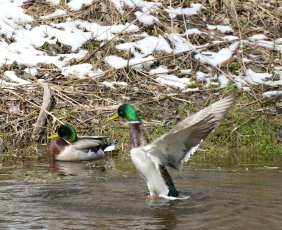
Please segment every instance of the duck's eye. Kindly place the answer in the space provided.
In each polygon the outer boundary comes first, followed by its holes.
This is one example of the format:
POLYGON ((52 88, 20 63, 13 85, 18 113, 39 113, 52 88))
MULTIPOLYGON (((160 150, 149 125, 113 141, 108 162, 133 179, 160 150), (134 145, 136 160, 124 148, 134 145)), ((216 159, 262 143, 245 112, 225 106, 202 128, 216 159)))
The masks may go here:
POLYGON ((118 109, 118 115, 121 117, 125 117, 125 107, 124 106, 120 106, 118 109))

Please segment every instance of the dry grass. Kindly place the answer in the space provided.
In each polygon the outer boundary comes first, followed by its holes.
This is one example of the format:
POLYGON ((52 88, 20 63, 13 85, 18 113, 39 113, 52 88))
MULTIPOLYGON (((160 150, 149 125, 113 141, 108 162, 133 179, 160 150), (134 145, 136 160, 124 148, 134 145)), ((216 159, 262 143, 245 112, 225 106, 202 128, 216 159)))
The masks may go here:
MULTIPOLYGON (((130 53, 116 51, 114 47, 115 41, 109 41, 100 47, 100 42, 94 41, 88 41, 83 47, 89 50, 89 54, 82 62, 92 63, 95 69, 101 69, 106 73, 95 79, 80 79, 75 76, 67 77, 62 76, 57 68, 51 65, 41 65, 37 67, 38 73, 36 78, 24 72, 25 66, 20 66, 16 63, 4 66, 0 71, 2 77, 5 70, 13 70, 20 75, 36 84, 38 78, 44 78, 51 87, 53 94, 53 107, 39 144, 46 144, 48 135, 52 133, 60 122, 70 122, 78 129, 79 134, 86 134, 107 135, 119 141, 120 149, 128 149, 128 136, 122 124, 107 121, 107 118, 115 112, 118 105, 126 101, 132 103, 138 108, 145 125, 151 138, 159 135, 178 121, 188 114, 201 108, 224 95, 236 93, 243 98, 236 106, 236 110, 243 112, 251 107, 256 115, 268 119, 276 124, 282 123, 281 112, 281 96, 270 100, 261 97, 261 92, 266 90, 268 86, 261 86, 253 87, 251 92, 243 93, 231 87, 222 90, 215 84, 205 89, 204 82, 196 81, 195 85, 199 90, 185 94, 177 90, 170 90, 156 82, 155 78, 149 75, 147 70, 137 71, 130 68, 115 70, 109 67, 103 60, 109 54, 117 53, 126 58, 130 58, 130 53), (113 81, 123 81, 128 83, 128 87, 121 87, 114 90, 101 86, 99 82, 108 80, 113 81), (161 129, 161 124, 167 128, 161 129)), ((137 23, 131 9, 126 9, 125 16, 121 16, 111 3, 107 1, 94 1, 93 5, 75 13, 70 13, 71 17, 105 25, 116 24, 135 21, 141 29, 152 35, 181 31, 195 27, 199 28, 208 34, 194 35, 189 38, 190 42, 197 45, 203 44, 224 36, 219 32, 211 32, 206 30, 206 24, 230 24, 234 30, 233 34, 245 39, 253 34, 264 33, 272 40, 282 36, 282 13, 276 9, 281 5, 281 1, 262 1, 258 0, 244 1, 192 1, 204 3, 205 8, 200 14, 187 18, 178 16, 173 22, 162 10, 155 12, 162 22, 160 26, 145 27, 137 23)), ((40 106, 42 102, 43 89, 41 84, 32 89, 27 89, 22 87, 13 89, 2 88, 0 92, 0 135, 6 142, 10 151, 30 146, 34 143, 30 135, 40 110, 40 106)), ((228 77, 230 73, 243 73, 248 67, 256 71, 273 73, 275 65, 281 64, 281 52, 260 47, 247 46, 242 48, 227 62, 219 68, 204 65, 195 60, 193 52, 184 52, 177 55, 169 55, 162 53, 156 53, 157 65, 167 65, 171 73, 184 77, 188 75, 180 73, 180 69, 192 69, 192 73, 188 77, 194 78, 197 71, 207 72, 211 67, 214 74, 224 72, 228 77), (256 61, 249 63, 240 63, 242 57, 250 58, 256 54, 256 61)), ((41 24, 46 22, 39 19, 39 16, 53 11, 55 7, 49 4, 31 2, 24 7, 29 14, 38 19, 35 23, 41 24)), ((48 52, 70 52, 70 48, 58 44, 53 46, 47 45, 41 48, 48 52)), ((189 7, 190 1, 162 1, 168 5, 189 7)), ((223 44, 212 44, 205 49, 216 51, 229 44, 227 42, 223 44)), ((121 39, 128 41, 133 41, 134 37, 124 34, 121 39)), ((281 140, 281 126, 277 125, 277 138, 281 140)), ((54 19, 53 22, 62 22, 64 18, 54 19)), ((60 8, 67 9, 63 0, 60 8)), ((74 59, 72 63, 78 63, 74 59)))

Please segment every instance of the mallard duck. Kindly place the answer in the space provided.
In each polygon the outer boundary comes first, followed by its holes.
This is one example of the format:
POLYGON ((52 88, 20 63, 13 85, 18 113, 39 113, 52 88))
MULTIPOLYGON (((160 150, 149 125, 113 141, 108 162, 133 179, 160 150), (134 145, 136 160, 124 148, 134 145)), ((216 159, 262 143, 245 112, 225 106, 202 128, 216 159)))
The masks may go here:
POLYGON ((50 155, 56 160, 65 161, 71 161, 92 160, 96 160, 105 157, 105 152, 114 150, 114 145, 108 142, 106 137, 102 136, 78 136, 76 130, 71 124, 67 123, 62 125, 57 129, 59 130, 48 138, 51 139, 49 150, 50 155))
POLYGON ((123 104, 118 109, 118 113, 114 115, 111 119, 115 119, 119 117, 127 119, 129 126, 131 148, 130 153, 132 161, 136 168, 146 180, 150 195, 149 197, 178 197, 179 194, 167 169, 167 166, 180 170, 183 163, 187 161, 199 146, 200 143, 218 126, 220 121, 232 106, 234 102, 234 96, 229 96, 203 109, 178 123, 175 127, 157 139, 150 143, 149 142, 142 128, 141 121, 135 109, 129 104, 123 104))

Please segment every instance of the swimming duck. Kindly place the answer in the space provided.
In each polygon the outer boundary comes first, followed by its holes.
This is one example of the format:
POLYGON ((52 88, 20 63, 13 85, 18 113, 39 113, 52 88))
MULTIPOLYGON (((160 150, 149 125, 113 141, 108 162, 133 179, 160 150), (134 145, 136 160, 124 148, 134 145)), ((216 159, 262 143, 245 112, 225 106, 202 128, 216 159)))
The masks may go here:
POLYGON ((105 156, 105 152, 114 150, 114 145, 108 142, 106 137, 102 136, 78 136, 76 130, 71 124, 67 123, 62 125, 57 129, 59 130, 48 138, 51 139, 49 150, 50 155, 56 160, 65 161, 74 161, 91 160, 95 160, 103 158, 105 156))
POLYGON ((123 104, 118 109, 118 113, 114 115, 111 119, 115 119, 119 117, 127 119, 129 126, 131 148, 130 153, 132 161, 136 168, 146 180, 150 195, 151 198, 158 197, 178 197, 179 194, 167 169, 167 166, 180 170, 183 163, 187 161, 199 146, 200 143, 218 126, 220 121, 232 106, 234 102, 234 96, 229 96, 218 101, 181 121, 172 129, 157 139, 150 143, 149 142, 142 128, 141 121, 135 109, 129 104, 123 104))

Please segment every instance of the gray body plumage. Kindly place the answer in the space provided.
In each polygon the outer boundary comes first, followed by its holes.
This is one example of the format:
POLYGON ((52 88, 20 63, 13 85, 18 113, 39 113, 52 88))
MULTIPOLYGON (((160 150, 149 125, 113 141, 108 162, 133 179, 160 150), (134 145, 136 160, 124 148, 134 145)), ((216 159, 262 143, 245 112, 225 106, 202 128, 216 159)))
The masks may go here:
POLYGON ((71 161, 92 160, 97 160, 102 158, 105 156, 105 152, 114 150, 114 145, 112 145, 107 141, 106 137, 96 136, 80 136, 77 141, 73 143, 69 143, 63 139, 59 137, 55 139, 51 140, 50 151, 53 156, 56 160, 65 161, 71 161), (56 148, 58 150, 52 150, 56 148))

